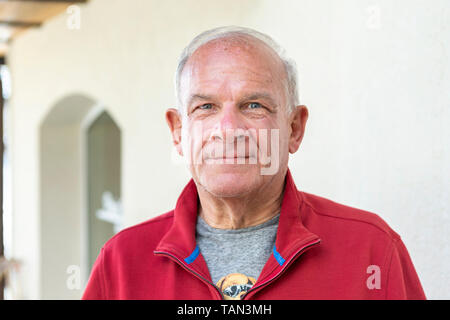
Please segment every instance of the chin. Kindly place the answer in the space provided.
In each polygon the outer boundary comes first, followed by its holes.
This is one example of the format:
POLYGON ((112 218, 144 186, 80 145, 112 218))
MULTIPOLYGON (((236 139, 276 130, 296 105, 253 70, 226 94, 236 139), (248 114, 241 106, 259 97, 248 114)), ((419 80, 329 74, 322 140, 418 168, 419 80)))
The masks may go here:
POLYGON ((247 194, 257 187, 262 181, 262 176, 260 175, 259 166, 253 165, 234 165, 222 164, 220 165, 207 165, 202 168, 197 176, 198 178, 198 182, 210 193, 217 197, 237 197, 247 194))

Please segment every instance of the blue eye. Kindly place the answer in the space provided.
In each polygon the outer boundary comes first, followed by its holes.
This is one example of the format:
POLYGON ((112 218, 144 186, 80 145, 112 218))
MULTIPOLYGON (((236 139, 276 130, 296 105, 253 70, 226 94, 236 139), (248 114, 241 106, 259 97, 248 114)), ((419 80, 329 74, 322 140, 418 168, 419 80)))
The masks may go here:
POLYGON ((207 103, 209 104, 204 104, 199 107, 199 108, 204 110, 209 109, 213 108, 212 107, 212 104, 211 104, 207 103))
POLYGON ((248 107, 251 109, 261 108, 263 106, 259 103, 253 102, 251 103, 249 103, 248 107))

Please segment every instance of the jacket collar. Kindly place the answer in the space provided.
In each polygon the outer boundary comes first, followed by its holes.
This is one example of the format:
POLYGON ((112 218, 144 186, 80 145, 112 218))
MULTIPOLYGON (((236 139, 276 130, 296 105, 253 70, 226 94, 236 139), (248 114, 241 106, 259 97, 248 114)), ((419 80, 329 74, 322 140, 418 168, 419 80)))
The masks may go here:
MULTIPOLYGON (((196 271, 206 277, 210 278, 207 266, 196 244, 196 225, 199 201, 197 189, 192 178, 182 192, 177 201, 174 211, 174 217, 172 225, 157 246, 155 251, 164 251, 170 253, 187 266, 196 269, 196 271)), ((277 269, 282 267, 288 259, 304 246, 312 241, 319 240, 318 236, 306 229, 301 220, 303 200, 299 194, 289 169, 286 174, 284 191, 275 246, 271 257, 261 272, 260 279, 272 274, 277 269)))

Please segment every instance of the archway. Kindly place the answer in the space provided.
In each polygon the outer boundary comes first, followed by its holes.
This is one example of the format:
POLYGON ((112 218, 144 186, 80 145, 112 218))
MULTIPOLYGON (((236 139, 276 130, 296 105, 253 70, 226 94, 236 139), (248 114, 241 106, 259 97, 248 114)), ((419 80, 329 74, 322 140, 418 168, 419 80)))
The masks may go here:
POLYGON ((100 243, 114 234, 113 223, 106 221, 100 221, 96 215, 101 216, 97 211, 109 209, 99 196, 103 196, 102 188, 111 192, 117 204, 120 200, 120 130, 104 106, 88 96, 76 94, 64 98, 57 102, 44 119, 40 127, 40 276, 41 299, 79 299, 90 272, 93 257, 97 255, 100 243), (110 176, 115 178, 108 182, 110 176))

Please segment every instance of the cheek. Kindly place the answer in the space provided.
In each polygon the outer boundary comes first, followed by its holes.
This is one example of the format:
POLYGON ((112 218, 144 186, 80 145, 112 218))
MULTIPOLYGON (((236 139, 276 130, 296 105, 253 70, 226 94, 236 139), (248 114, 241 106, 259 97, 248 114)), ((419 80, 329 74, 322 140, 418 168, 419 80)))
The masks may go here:
POLYGON ((182 149, 185 154, 188 152, 188 148, 190 137, 191 137, 189 124, 184 121, 183 122, 181 130, 181 141, 182 149))
POLYGON ((280 132, 280 158, 285 160, 289 157, 290 139, 290 133, 287 128, 280 132))
POLYGON ((183 152, 187 162, 191 164, 197 164, 202 163, 202 149, 204 145, 207 140, 207 127, 203 121, 194 121, 190 120, 183 123, 182 132, 182 136, 181 143, 183 152))
MULTIPOLYGON (((257 128, 258 132, 262 129, 266 129, 266 133, 267 139, 261 139, 264 135, 259 134, 258 144, 266 142, 263 140, 266 140, 268 145, 277 144, 279 152, 284 152, 288 147, 290 134, 288 125, 284 122, 280 123, 279 121, 275 120, 270 120, 263 126, 257 128)), ((271 149, 275 149, 272 146, 271 149)))

